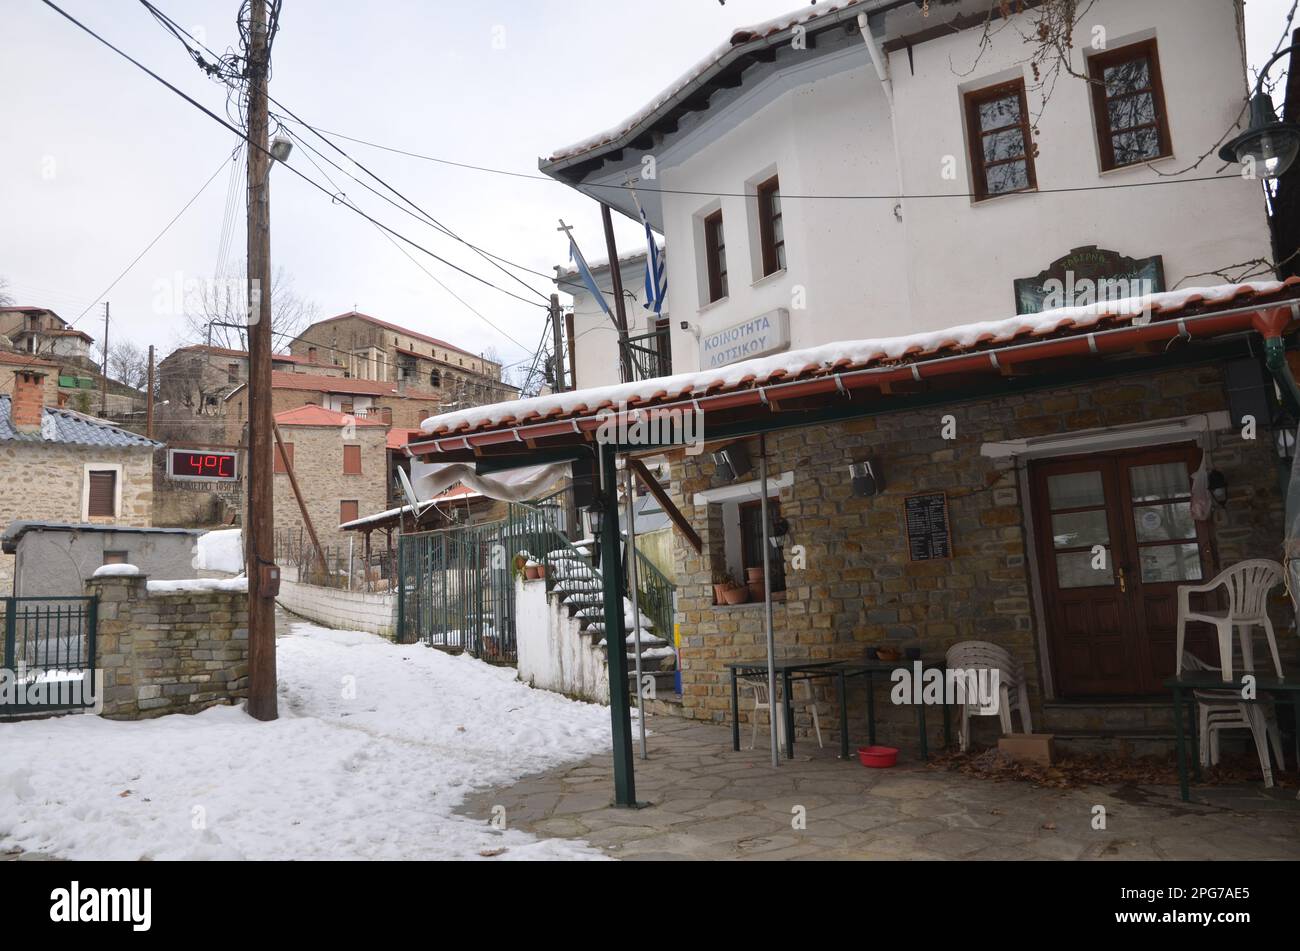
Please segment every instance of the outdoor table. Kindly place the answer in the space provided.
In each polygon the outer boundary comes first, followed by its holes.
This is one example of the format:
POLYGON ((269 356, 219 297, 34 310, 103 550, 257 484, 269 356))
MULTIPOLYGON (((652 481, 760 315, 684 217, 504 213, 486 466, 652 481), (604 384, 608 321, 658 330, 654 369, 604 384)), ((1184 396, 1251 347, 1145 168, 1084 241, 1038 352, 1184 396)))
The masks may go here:
MULTIPOLYGON (((794 725, 793 706, 790 702, 792 682, 796 674, 808 679, 811 672, 838 666, 843 662, 832 660, 813 660, 779 659, 774 661, 774 668, 781 680, 783 692, 782 708, 785 720, 786 752, 787 758, 793 759, 793 741, 794 725)), ((739 677, 761 674, 766 677, 768 670, 768 663, 766 659, 761 660, 732 662, 725 665, 730 671, 733 751, 740 751, 739 704, 738 685, 739 677)), ((771 697, 773 704, 775 710, 775 697, 771 697)))
MULTIPOLYGON (((847 679, 861 677, 866 678, 866 690, 869 745, 876 745, 876 727, 874 703, 874 687, 876 674, 884 673, 887 677, 900 666, 912 671, 916 661, 904 660, 889 662, 876 660, 859 663, 843 663, 834 672, 837 677, 840 712, 841 746, 841 759, 849 759, 847 700, 847 679)), ((921 758, 928 760, 928 743, 925 719, 925 703, 916 704, 921 758)), ((945 691, 942 702, 945 746, 952 746, 951 718, 945 691)), ((931 662, 921 661, 923 671, 934 669, 945 671, 947 666, 942 662, 931 662)))
MULTIPOLYGON (((1197 725, 1194 690, 1230 690, 1240 693, 1245 685, 1244 676, 1253 676, 1254 699, 1242 702, 1257 702, 1269 700, 1290 705, 1300 712, 1300 680, 1280 680, 1273 676, 1263 676, 1246 673, 1232 680, 1224 680, 1220 674, 1212 671, 1190 671, 1164 681, 1164 686, 1172 691, 1176 738, 1176 753, 1181 799, 1186 802, 1190 799, 1187 758, 1190 754, 1196 780, 1201 780, 1201 767, 1196 733, 1197 725), (1189 751, 1183 721, 1184 705, 1188 708, 1188 714, 1192 743, 1189 751)), ((1300 760, 1300 728, 1296 738, 1298 762, 1300 760)), ((1300 716, 1296 725, 1300 727, 1300 716)))
MULTIPOLYGON (((796 675, 801 679, 837 678, 840 711, 841 759, 849 759, 847 700, 847 680, 854 678, 866 678, 869 744, 876 745, 876 728, 874 704, 874 686, 876 673, 888 674, 900 666, 905 666, 911 671, 914 661, 886 662, 882 661, 854 662, 827 660, 802 660, 780 659, 773 664, 782 683, 783 693, 782 712, 786 722, 786 758, 793 758, 793 737, 794 727, 793 706, 790 702, 792 682, 796 675)), ((740 740, 738 683, 741 676, 766 675, 768 669, 766 660, 733 662, 725 665, 730 671, 733 750, 740 751, 740 740)), ((925 720, 925 704, 916 704, 921 756, 928 760, 928 745, 925 720)), ((951 718, 945 695, 943 706, 945 744, 951 746, 951 718)), ((942 662, 922 662, 922 670, 947 669, 942 662)))

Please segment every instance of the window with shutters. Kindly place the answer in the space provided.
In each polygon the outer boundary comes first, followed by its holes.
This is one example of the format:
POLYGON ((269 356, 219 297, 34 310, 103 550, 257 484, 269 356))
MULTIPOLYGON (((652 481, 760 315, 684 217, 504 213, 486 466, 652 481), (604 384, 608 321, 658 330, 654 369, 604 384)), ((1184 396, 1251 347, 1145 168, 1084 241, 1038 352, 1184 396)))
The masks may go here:
POLYGON ((275 452, 273 472, 277 473, 288 473, 289 467, 293 465, 294 451, 294 444, 286 441, 283 445, 283 454, 278 444, 275 452))
POLYGON ((348 475, 362 475, 361 447, 358 445, 345 445, 343 448, 343 474, 348 475))
POLYGON ((355 520, 359 517, 359 504, 358 500, 344 500, 340 502, 340 525, 355 520))
POLYGON ((88 517, 117 517, 116 503, 118 474, 116 470, 91 470, 88 475, 89 487, 86 513, 88 517))

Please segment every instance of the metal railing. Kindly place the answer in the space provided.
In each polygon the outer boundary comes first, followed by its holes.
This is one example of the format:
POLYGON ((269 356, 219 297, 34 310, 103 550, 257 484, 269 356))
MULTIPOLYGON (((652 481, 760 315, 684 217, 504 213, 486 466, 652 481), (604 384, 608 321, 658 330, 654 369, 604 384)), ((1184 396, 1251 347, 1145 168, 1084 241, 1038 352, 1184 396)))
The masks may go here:
POLYGON ((3 610, 3 637, 0 667, 9 670, 16 686, 22 688, 25 702, 16 702, 11 708, 4 694, 0 693, 0 717, 85 706, 91 697, 85 679, 95 667, 98 600, 94 597, 7 597, 0 599, 3 610), (41 702, 33 703, 30 696, 32 687, 40 687, 41 702))
POLYGON ((302 529, 281 529, 274 533, 276 562, 287 570, 286 577, 290 580, 321 587, 356 591, 379 592, 392 591, 396 586, 396 551, 372 550, 368 558, 359 537, 353 546, 322 546, 320 554, 302 529))
POLYGON ((675 586, 642 551, 636 549, 637 560, 638 604, 639 611, 649 617, 655 627, 654 634, 673 644, 674 602, 675 586))
POLYGON ((628 338, 627 347, 635 379, 643 380, 671 375, 671 354, 668 329, 663 329, 628 338))

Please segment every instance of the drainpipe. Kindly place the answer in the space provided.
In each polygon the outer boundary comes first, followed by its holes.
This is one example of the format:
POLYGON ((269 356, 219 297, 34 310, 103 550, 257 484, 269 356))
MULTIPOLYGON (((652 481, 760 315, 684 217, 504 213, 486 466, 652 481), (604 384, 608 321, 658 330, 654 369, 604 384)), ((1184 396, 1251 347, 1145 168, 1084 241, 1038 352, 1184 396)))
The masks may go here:
POLYGON ((893 86, 887 57, 870 28, 868 14, 860 13, 857 18, 857 25, 867 47, 871 61, 876 73, 889 111, 891 134, 894 153, 897 183, 897 198, 893 212, 904 229, 903 247, 906 272, 903 286, 907 315, 912 316, 910 280, 910 268, 907 261, 910 251, 910 245, 907 239, 907 224, 903 195, 905 194, 901 145, 899 138, 893 86))
POLYGON ((1283 329, 1291 322, 1300 318, 1300 304, 1292 303, 1289 308, 1280 308, 1260 313, 1253 318, 1253 323, 1264 339, 1266 366, 1276 381, 1287 409, 1293 416, 1300 416, 1300 389, 1285 357, 1285 342, 1282 336, 1283 329))

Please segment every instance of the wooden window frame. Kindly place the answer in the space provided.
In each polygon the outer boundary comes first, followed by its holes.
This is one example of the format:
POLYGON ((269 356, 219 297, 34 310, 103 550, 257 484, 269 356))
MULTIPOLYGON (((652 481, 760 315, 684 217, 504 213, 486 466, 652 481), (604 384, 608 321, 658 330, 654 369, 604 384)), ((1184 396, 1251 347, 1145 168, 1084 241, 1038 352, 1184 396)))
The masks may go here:
POLYGON ((1137 167, 1173 155, 1157 42, 1155 37, 1091 55, 1087 59, 1092 103, 1102 172, 1137 167), (1157 156, 1120 165, 1116 163, 1112 130, 1110 125, 1108 105, 1109 101, 1104 82, 1104 70, 1109 67, 1141 57, 1148 59, 1150 86, 1131 95, 1149 92, 1152 96, 1156 112, 1155 122, 1118 130, 1121 132, 1155 128, 1159 139, 1159 152, 1157 156))
POLYGON ((763 278, 785 269, 781 259, 785 250, 784 231, 780 240, 776 240, 776 224, 779 219, 783 222, 783 212, 774 209, 772 198, 780 195, 779 176, 774 176, 759 184, 756 189, 759 217, 759 231, 762 256, 763 278))
POLYGON ((339 521, 340 525, 356 520, 360 517, 359 510, 359 500, 355 499, 347 499, 345 500, 340 500, 339 521), (349 517, 345 511, 345 507, 349 505, 353 507, 353 514, 349 517))
POLYGON ((283 455, 279 444, 276 445, 274 453, 273 474, 288 474, 289 468, 293 466, 294 452, 294 443, 286 441, 283 444, 283 455))
POLYGON ((703 222, 704 230, 706 267, 708 276, 709 304, 727 298, 729 289, 725 253, 726 246, 725 229, 722 210, 718 209, 705 217, 703 222))
POLYGON ((344 475, 362 475, 362 457, 360 444, 345 444, 343 447, 343 468, 342 470, 344 475), (350 468, 349 463, 350 458, 355 461, 355 467, 350 468))
POLYGON ((975 200, 980 201, 1037 190, 1036 170, 1033 153, 1034 145, 1023 76, 1010 81, 964 93, 969 154, 971 162, 975 200), (986 131, 981 128, 978 107, 983 103, 1006 98, 1013 92, 1018 95, 1020 106, 1020 122, 1018 126, 1022 133, 1025 149, 1024 155, 989 163, 984 160, 983 140, 986 135, 1017 128, 1017 124, 986 131), (994 193, 989 190, 987 172, 989 168, 1024 160, 1029 184, 1024 188, 994 193))

